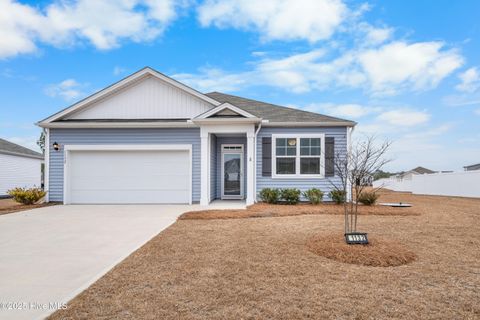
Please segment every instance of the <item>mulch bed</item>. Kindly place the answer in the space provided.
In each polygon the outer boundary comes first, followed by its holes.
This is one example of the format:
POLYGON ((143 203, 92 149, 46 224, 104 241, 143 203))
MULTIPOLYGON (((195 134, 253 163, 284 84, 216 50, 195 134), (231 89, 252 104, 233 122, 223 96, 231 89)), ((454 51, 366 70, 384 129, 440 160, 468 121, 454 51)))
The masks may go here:
MULTIPOLYGON (((178 218, 181 220, 204 219, 230 219, 247 218, 270 217, 305 215, 318 214, 325 214, 344 215, 343 206, 332 203, 324 203, 316 205, 302 203, 295 205, 258 203, 247 207, 247 210, 208 210, 187 212, 178 218)), ((359 215, 403 216, 411 216, 420 214, 415 207, 403 208, 383 206, 376 205, 370 206, 359 205, 359 215)))
POLYGON ((49 202, 51 203, 46 203, 27 205, 17 203, 11 199, 0 199, 0 215, 2 215, 16 212, 28 210, 38 208, 55 205, 58 203, 49 202))
POLYGON ((369 266, 378 267, 387 267, 398 266, 413 262, 416 258, 415 254, 397 241, 388 240, 375 236, 369 239, 369 244, 365 245, 357 245, 347 244, 343 235, 338 233, 320 234, 309 238, 306 245, 310 251, 316 254, 339 262, 369 266))

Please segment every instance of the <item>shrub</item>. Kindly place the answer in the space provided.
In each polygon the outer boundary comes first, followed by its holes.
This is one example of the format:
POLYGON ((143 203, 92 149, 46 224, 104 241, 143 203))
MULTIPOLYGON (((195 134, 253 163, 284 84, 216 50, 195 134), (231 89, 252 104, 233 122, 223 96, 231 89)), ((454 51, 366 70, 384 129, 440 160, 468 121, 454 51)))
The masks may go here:
POLYGON ((342 190, 332 190, 329 194, 332 199, 335 203, 340 204, 344 203, 346 199, 346 192, 342 190))
POLYGON ((363 204, 366 205, 370 206, 375 204, 379 197, 379 196, 377 193, 373 192, 363 191, 358 197, 358 201, 363 204))
POLYGON ((281 189, 280 194, 281 192, 281 198, 286 201, 287 204, 296 204, 299 202, 300 198, 301 192, 299 189, 293 188, 284 188, 286 189, 281 189))
POLYGON ((322 201, 324 193, 320 190, 316 188, 312 188, 308 190, 304 192, 303 191, 303 196, 309 200, 311 204, 318 204, 322 201))
POLYGON ((260 191, 260 196, 262 201, 270 204, 274 204, 278 202, 280 196, 280 192, 278 189, 270 188, 265 188, 260 191))
POLYGON ((27 205, 33 204, 35 203, 46 195, 46 192, 44 191, 40 188, 34 188, 36 187, 32 188, 17 188, 11 189, 7 191, 7 194, 13 197, 14 201, 27 205))

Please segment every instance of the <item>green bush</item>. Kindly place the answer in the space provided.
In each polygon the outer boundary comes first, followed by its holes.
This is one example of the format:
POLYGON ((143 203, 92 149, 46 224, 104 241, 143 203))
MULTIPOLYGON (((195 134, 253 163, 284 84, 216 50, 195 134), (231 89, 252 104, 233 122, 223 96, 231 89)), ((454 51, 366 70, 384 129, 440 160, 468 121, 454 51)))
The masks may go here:
POLYGON ((311 204, 318 204, 322 201, 324 193, 320 190, 316 188, 312 188, 308 190, 304 192, 303 191, 303 196, 309 200, 311 204))
POLYGON ((379 197, 379 196, 377 193, 373 192, 364 191, 359 195, 358 200, 359 202, 365 205, 366 205, 370 206, 375 204, 379 197))
POLYGON ((284 188, 286 189, 281 189, 280 194, 281 194, 281 198, 288 204, 297 204, 300 200, 301 191, 299 189, 293 188, 284 188))
POLYGON ((342 190, 332 190, 329 194, 331 198, 335 203, 340 204, 344 203, 346 199, 346 192, 342 190))
POLYGON ((13 197, 14 201, 27 205, 33 204, 35 203, 46 195, 46 192, 44 191, 40 188, 34 188, 36 187, 32 188, 17 188, 11 189, 7 191, 7 194, 13 197))
POLYGON ((278 201, 280 196, 280 192, 278 189, 272 188, 265 188, 260 191, 260 196, 262 201, 271 204, 276 204, 278 201))

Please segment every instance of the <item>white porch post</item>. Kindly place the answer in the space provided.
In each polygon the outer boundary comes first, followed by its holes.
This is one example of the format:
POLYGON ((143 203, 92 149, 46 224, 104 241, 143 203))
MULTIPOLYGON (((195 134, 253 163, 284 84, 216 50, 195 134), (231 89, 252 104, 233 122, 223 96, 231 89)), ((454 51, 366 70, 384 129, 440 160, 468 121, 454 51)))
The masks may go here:
POLYGON ((254 204, 255 200, 255 177, 254 172, 255 168, 254 153, 255 152, 254 148, 255 142, 254 140, 255 136, 252 129, 252 132, 248 131, 247 134, 247 182, 248 182, 247 186, 247 190, 246 205, 250 205, 254 204))
POLYGON ((201 190, 200 205, 209 205, 209 177, 208 179, 209 173, 209 153, 210 149, 209 144, 209 134, 207 130, 202 130, 200 135, 201 139, 201 190))

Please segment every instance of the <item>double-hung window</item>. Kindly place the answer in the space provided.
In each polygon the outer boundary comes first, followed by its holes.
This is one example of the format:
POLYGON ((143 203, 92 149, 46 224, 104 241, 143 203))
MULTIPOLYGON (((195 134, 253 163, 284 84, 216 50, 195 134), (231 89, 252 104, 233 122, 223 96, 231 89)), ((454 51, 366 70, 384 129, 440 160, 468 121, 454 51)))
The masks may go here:
POLYGON ((272 136, 272 176, 275 178, 289 178, 287 177, 302 178, 320 177, 324 176, 324 157, 323 153, 324 145, 324 134, 304 134, 272 135, 272 136))

